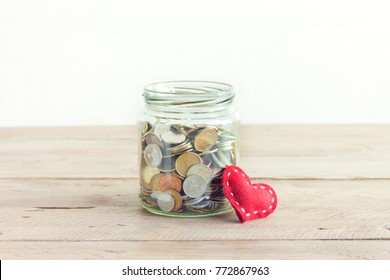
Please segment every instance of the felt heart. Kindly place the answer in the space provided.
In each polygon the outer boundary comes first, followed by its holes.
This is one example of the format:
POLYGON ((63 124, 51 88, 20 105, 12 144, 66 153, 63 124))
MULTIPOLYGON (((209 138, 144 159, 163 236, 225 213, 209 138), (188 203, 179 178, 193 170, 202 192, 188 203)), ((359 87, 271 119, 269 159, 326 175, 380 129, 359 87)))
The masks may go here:
POLYGON ((265 218, 273 212, 277 206, 277 197, 275 192, 271 186, 263 183, 258 183, 252 184, 250 179, 241 168, 234 166, 228 166, 224 171, 222 178, 222 182, 224 189, 225 196, 227 197, 234 209, 241 223, 251 220, 261 218, 265 218))

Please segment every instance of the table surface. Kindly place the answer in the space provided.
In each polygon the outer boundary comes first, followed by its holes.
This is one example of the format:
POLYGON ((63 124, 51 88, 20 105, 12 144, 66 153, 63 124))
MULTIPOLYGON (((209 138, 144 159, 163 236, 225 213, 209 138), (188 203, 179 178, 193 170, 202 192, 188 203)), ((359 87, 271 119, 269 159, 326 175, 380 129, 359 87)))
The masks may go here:
POLYGON ((201 218, 170 218, 153 215, 140 208, 138 201, 137 133, 135 127, 8 128, 0 129, 0 259, 390 259, 390 125, 249 125, 241 127, 241 166, 255 182, 264 182, 273 186, 278 195, 279 205, 275 212, 267 218, 240 224, 234 212, 215 217, 201 218))

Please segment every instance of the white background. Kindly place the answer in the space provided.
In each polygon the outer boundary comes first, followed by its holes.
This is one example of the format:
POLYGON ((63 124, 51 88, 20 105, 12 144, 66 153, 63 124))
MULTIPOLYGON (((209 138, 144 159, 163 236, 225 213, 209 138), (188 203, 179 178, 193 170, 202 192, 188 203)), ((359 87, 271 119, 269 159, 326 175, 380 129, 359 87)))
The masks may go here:
POLYGON ((0 126, 112 125, 133 124, 143 102, 142 89, 145 84, 158 81, 189 79, 212 80, 230 83, 235 87, 237 95, 236 101, 243 123, 390 123, 390 1, 360 0, 351 1, 339 0, 316 1, 310 0, 253 1, 171 0, 113 1, 79 0, 56 1, 0 0, 0 126))

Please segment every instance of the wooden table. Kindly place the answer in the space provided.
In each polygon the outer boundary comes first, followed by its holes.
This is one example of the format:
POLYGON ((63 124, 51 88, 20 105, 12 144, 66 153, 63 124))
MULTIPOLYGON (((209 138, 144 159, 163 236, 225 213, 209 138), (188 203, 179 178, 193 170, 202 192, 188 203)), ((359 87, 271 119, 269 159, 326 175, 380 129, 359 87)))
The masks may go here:
POLYGON ((273 186, 279 196, 279 207, 269 218, 240 224, 233 212, 217 217, 190 219, 159 217, 140 209, 137 196, 138 190, 137 143, 135 127, 21 128, 0 130, 0 259, 390 259, 390 125, 252 125, 241 127, 241 166, 256 182, 261 181, 273 186))

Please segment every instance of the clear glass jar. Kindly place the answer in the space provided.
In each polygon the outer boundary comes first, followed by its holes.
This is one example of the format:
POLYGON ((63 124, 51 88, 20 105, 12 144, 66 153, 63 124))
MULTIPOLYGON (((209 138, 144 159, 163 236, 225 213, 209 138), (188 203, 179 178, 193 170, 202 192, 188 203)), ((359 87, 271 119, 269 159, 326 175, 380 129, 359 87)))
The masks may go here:
POLYGON ((232 209, 224 194, 221 182, 222 171, 226 166, 236 164, 239 156, 238 145, 239 116, 233 105, 234 94, 232 86, 223 83, 203 81, 176 81, 150 84, 144 88, 144 109, 138 120, 139 136, 139 159, 140 199, 141 204, 146 210, 159 215, 179 217, 194 217, 218 215, 226 212, 232 209))

